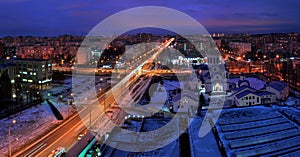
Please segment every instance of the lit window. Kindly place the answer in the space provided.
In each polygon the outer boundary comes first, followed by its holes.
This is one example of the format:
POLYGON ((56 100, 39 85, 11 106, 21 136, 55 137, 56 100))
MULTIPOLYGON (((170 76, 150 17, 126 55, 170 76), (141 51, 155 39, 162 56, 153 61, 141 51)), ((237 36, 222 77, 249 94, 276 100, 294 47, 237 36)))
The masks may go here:
POLYGON ((28 82, 34 82, 32 80, 28 80, 28 82))

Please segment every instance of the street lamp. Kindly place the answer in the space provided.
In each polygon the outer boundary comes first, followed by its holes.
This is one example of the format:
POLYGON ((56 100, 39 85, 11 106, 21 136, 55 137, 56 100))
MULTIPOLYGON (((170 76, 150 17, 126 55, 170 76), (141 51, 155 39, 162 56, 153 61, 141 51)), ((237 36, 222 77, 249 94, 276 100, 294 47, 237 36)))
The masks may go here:
POLYGON ((28 98, 29 100, 28 95, 29 91, 27 89, 26 93, 27 103, 28 106, 28 98))
POLYGON ((12 120, 9 124, 8 129, 8 141, 9 153, 9 157, 13 156, 12 155, 11 144, 10 138, 11 130, 10 131, 11 124, 15 124, 16 122, 16 120, 12 120))

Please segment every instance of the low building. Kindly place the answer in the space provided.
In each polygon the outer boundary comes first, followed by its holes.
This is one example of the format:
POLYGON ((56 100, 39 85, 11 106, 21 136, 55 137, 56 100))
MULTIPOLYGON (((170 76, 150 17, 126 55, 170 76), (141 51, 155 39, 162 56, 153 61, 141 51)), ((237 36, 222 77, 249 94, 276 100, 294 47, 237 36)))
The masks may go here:
POLYGON ((275 94, 276 95, 276 99, 279 100, 286 100, 287 96, 288 98, 289 92, 289 87, 287 83, 280 81, 274 81, 272 82, 271 82, 267 84, 266 85, 262 90, 271 92, 275 94))
POLYGON ((241 93, 234 96, 235 105, 240 106, 244 106, 259 105, 261 104, 261 100, 259 96, 255 94, 256 93, 248 90, 245 91, 241 92, 241 93))
POLYGON ((276 101, 276 95, 273 93, 266 91, 257 91, 253 92, 252 90, 246 90, 238 94, 234 95, 234 97, 235 105, 240 106, 248 106, 257 105, 266 104, 275 103, 276 101))
POLYGON ((199 97, 193 93, 185 93, 182 95, 179 93, 173 97, 173 112, 178 113, 195 113, 198 106, 199 101, 197 97, 199 97))

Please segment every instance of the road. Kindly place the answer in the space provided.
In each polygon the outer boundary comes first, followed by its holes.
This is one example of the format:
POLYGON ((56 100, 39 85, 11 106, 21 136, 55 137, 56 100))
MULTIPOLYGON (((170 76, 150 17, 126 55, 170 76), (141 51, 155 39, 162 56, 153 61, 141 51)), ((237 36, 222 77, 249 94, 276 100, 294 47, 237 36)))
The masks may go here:
MULTIPOLYGON (((123 79, 110 90, 102 95, 98 98, 93 100, 86 101, 87 104, 79 112, 80 114, 76 113, 70 118, 59 125, 59 126, 28 146, 19 152, 14 153, 13 156, 48 156, 52 150, 60 146, 65 147, 68 151, 77 141, 77 136, 83 132, 87 127, 93 127, 95 122, 102 121, 102 126, 97 128, 103 129, 103 133, 107 129, 112 129, 112 126, 107 124, 112 122, 114 126, 115 125, 113 121, 109 120, 111 119, 105 115, 104 109, 111 108, 116 101, 115 98, 118 99, 122 97, 122 90, 129 87, 130 85, 135 83, 140 74, 143 65, 154 60, 174 39, 173 38, 163 43, 159 48, 158 46, 157 51, 154 55, 147 59, 138 66, 123 79), (91 126, 85 126, 89 124, 91 126), (134 79, 131 78, 134 77, 134 79)), ((115 122, 120 121, 120 118, 115 118, 115 122)), ((125 113, 120 113, 121 114, 125 113)))

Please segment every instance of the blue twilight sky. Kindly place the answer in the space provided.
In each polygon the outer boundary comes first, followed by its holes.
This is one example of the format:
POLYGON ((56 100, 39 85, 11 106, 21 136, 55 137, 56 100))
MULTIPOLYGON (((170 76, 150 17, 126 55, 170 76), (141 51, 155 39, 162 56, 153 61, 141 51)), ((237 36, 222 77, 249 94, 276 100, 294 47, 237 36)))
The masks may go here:
MULTIPOLYGON (((104 19, 120 11, 134 7, 145 6, 162 6, 167 7, 181 11, 196 19, 200 23, 211 33, 215 32, 234 33, 259 33, 282 32, 300 32, 300 1, 296 0, 206 0, 0 0, 0 36, 4 36, 9 35, 14 36, 23 35, 46 36, 54 36, 64 34, 85 35, 95 26, 104 19)), ((131 23, 136 21, 127 21, 131 23)))

